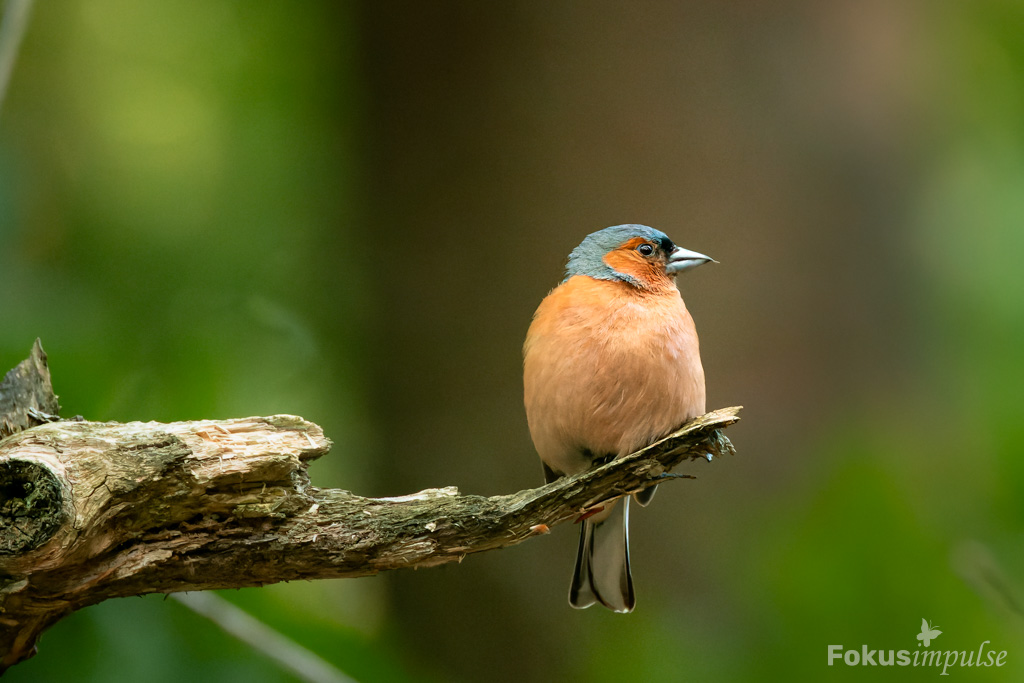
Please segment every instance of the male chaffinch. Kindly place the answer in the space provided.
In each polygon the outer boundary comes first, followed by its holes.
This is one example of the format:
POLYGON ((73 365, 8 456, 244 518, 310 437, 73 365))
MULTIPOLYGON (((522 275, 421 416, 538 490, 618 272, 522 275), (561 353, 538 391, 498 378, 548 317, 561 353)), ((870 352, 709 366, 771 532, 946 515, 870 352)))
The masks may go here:
MULTIPOLYGON (((561 476, 575 474, 647 446, 705 411, 705 382, 695 327, 673 279, 678 273, 714 260, 709 257, 677 246, 663 233, 647 226, 630 224, 610 227, 588 235, 569 255, 565 279, 540 302, 524 343, 524 395, 529 428, 548 483, 561 476)), ((569 600, 571 606, 582 609, 598 602, 617 612, 630 612, 636 604, 628 559, 628 496, 621 506, 614 504, 584 519, 569 600)), ((653 486, 633 496, 640 505, 647 506, 654 494, 653 486)))

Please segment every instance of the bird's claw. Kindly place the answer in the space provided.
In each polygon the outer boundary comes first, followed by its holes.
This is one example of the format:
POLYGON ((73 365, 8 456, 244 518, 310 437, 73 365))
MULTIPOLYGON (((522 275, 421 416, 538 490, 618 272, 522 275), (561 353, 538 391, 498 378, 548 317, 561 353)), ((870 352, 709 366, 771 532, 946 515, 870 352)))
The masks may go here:
POLYGON ((652 481, 656 482, 668 479, 680 478, 693 479, 697 478, 695 475, 679 473, 670 472, 666 472, 652 478, 652 481))
POLYGON ((576 519, 575 523, 581 522, 592 516, 601 512, 605 509, 605 505, 596 505, 586 510, 576 519))

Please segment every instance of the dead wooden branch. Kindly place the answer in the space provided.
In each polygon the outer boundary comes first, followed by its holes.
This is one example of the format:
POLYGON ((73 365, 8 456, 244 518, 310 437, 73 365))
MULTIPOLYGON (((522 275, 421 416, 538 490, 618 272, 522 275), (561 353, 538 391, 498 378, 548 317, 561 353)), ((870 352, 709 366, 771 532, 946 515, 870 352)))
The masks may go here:
POLYGON ((290 580, 365 576, 389 569, 432 566, 460 560, 468 554, 510 546, 578 517, 582 510, 651 485, 683 460, 733 453, 732 445, 718 430, 737 421, 738 407, 708 413, 648 448, 588 472, 515 494, 489 497, 460 494, 453 486, 395 498, 367 499, 346 491, 313 487, 306 472, 310 461, 327 453, 331 445, 318 426, 292 415, 171 423, 105 423, 62 421, 35 426, 0 440, 0 671, 32 655, 40 632, 73 611, 112 597, 253 586, 290 580))

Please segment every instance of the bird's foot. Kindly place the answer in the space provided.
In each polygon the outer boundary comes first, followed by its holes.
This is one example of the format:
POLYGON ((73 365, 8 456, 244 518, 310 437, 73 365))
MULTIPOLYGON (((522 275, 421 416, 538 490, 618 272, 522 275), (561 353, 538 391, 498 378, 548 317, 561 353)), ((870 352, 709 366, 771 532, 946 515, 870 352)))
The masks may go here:
POLYGON ((697 479, 696 475, 678 473, 670 472, 666 472, 652 478, 651 481, 656 482, 662 481, 668 479, 682 478, 689 479, 697 479))
POLYGON ((596 505, 584 511, 575 521, 575 523, 578 523, 603 511, 604 511, 605 507, 604 505, 596 505))

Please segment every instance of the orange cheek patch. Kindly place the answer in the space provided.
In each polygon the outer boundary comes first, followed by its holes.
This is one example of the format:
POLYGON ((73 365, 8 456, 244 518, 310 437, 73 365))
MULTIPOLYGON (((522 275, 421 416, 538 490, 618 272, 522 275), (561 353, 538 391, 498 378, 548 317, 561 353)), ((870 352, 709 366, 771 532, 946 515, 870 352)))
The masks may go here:
POLYGON ((660 264, 649 261, 635 251, 635 247, 644 242, 641 237, 627 242, 620 248, 606 254, 602 259, 604 263, 617 272, 627 275, 637 280, 641 285, 651 288, 660 288, 671 281, 660 264))
POLYGON ((638 271, 648 265, 640 255, 631 249, 629 250, 617 249, 606 254, 602 259, 604 263, 616 271, 630 275, 635 275, 635 271, 638 271))

